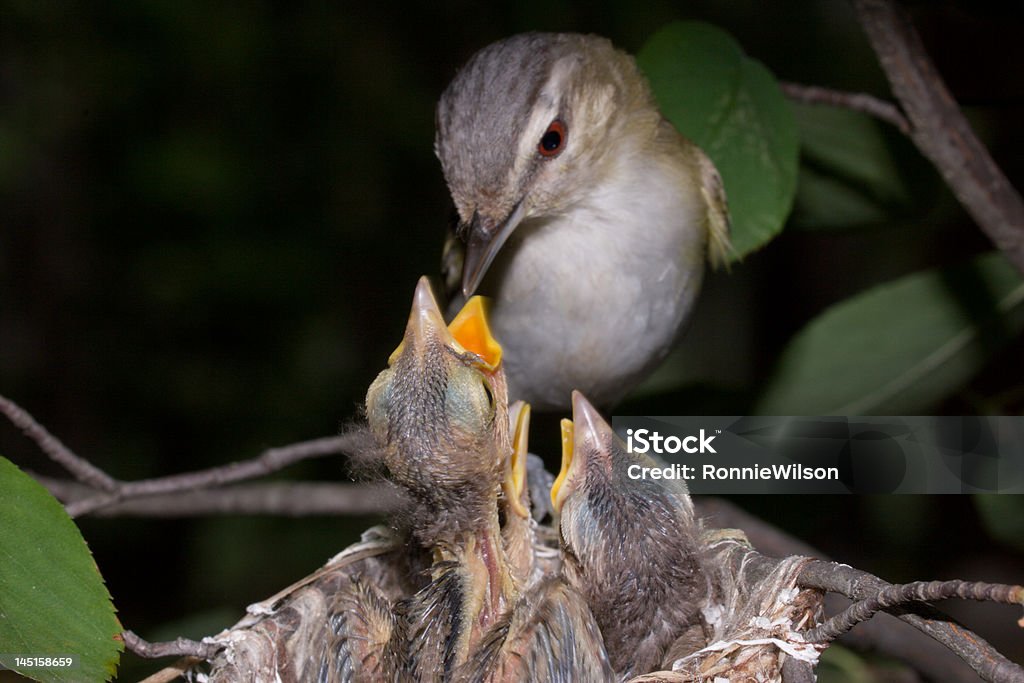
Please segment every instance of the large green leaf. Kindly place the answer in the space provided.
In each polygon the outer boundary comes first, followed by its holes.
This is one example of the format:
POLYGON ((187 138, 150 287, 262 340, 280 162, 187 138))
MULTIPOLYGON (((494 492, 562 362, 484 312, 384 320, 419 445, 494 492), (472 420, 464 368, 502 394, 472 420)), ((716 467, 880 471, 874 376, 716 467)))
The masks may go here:
POLYGON ((874 288, 834 305, 801 330, 786 348, 754 411, 760 414, 792 415, 809 414, 915 414, 949 395, 979 371, 993 350, 1024 330, 1024 283, 1000 253, 979 256, 967 267, 919 272, 874 288))
POLYGON ((723 179, 732 218, 732 237, 736 256, 741 257, 762 246, 781 230, 791 207, 796 187, 799 142, 797 128, 789 105, 770 72, 758 62, 744 55, 737 42, 721 29, 700 22, 679 22, 668 25, 653 36, 639 52, 637 60, 647 75, 664 114, 679 130, 702 148, 714 162, 723 179))
POLYGON ((48 657, 74 655, 78 660, 76 668, 28 668, 14 666, 14 661, 5 661, 6 665, 28 677, 39 681, 72 682, 108 680, 114 675, 123 645, 119 637, 122 629, 99 571, 80 532, 59 503, 40 485, 4 458, 0 457, 0 654, 48 657))
POLYGON ((795 225, 805 228, 841 228, 882 221, 895 209, 905 209, 911 205, 910 193, 899 173, 894 157, 876 121, 861 113, 830 106, 802 104, 794 104, 793 109, 801 137, 801 163, 793 219, 795 225))

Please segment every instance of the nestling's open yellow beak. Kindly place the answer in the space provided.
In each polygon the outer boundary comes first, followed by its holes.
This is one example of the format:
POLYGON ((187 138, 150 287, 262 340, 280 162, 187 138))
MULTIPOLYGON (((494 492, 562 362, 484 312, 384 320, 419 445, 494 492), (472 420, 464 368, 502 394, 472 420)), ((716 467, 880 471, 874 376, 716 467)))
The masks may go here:
POLYGON ((522 504, 522 494, 526 485, 527 471, 528 440, 531 408, 529 404, 522 401, 516 401, 509 409, 509 414, 512 437, 512 451, 503 484, 503 491, 510 508, 514 513, 525 519, 529 517, 529 510, 522 504))
POLYGON ((500 363, 503 350, 491 333, 487 320, 485 298, 476 295, 470 299, 449 325, 445 325, 441 312, 427 277, 423 276, 418 281, 404 339, 388 358, 389 367, 402 354, 408 341, 435 338, 450 346, 459 354, 470 352, 479 357, 485 370, 494 371, 500 363))
POLYGON ((560 512, 561 508, 568 493, 564 486, 572 465, 574 452, 574 424, 572 420, 562 419, 560 423, 561 429, 562 458, 560 471, 551 489, 551 499, 553 508, 556 513, 560 512))
POLYGON ((491 333, 487 318, 486 310, 488 306, 487 300, 481 296, 473 296, 466 303, 448 326, 449 331, 458 342, 467 350, 479 356, 488 370, 494 370, 500 362, 502 354, 502 349, 491 333))

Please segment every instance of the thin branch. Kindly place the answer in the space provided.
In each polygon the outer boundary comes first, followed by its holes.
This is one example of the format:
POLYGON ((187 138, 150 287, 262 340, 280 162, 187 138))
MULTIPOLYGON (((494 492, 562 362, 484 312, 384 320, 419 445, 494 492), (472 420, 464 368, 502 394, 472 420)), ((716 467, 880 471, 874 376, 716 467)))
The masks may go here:
POLYGON ((820 104, 843 108, 863 113, 893 125, 906 135, 910 135, 911 129, 910 124, 899 108, 895 104, 865 93, 842 91, 790 82, 780 82, 780 87, 789 98, 799 102, 814 104, 820 104))
POLYGON ((803 634, 805 639, 812 642, 830 642, 851 629, 856 625, 868 620, 878 612, 903 604, 913 602, 924 602, 954 598, 1012 604, 1024 605, 1024 587, 999 584, 953 580, 944 582, 915 582, 907 584, 889 586, 873 596, 856 603, 841 613, 803 634))
POLYGON ((113 492, 105 492, 70 504, 65 508, 70 516, 75 517, 94 512, 102 508, 133 498, 215 487, 267 475, 302 460, 350 451, 359 441, 357 434, 349 433, 338 436, 321 438, 266 450, 253 459, 202 470, 152 479, 119 483, 113 492))
MULTIPOLYGON (((961 683, 976 683, 978 677, 967 663, 923 630, 912 628, 894 615, 882 613, 842 637, 842 642, 860 651, 873 651, 902 660, 929 679, 961 683)), ((726 500, 712 497, 696 496, 693 501, 701 517, 709 517, 708 523, 714 527, 733 527, 742 529, 757 549, 763 553, 777 557, 800 555, 828 560, 827 555, 726 500)), ((826 608, 833 614, 850 606, 850 600, 837 592, 826 596, 826 608)))
POLYGON ((919 149, 937 168, 960 202, 996 246, 1003 251, 1020 273, 1024 274, 1024 202, 975 135, 927 54, 919 37, 905 13, 893 0, 853 0, 853 4, 863 28, 895 95, 911 124, 911 138, 919 149))
POLYGON ((175 641, 150 643, 128 629, 122 633, 126 647, 135 654, 141 657, 151 659, 172 656, 184 656, 197 657, 203 660, 210 660, 223 646, 210 643, 204 643, 178 637, 175 641))
MULTIPOLYGON (((193 491, 183 491, 128 500, 95 510, 98 517, 154 517, 163 518, 207 516, 216 514, 275 515, 296 517, 319 515, 375 515, 392 511, 398 506, 398 499, 392 487, 384 485, 305 482, 271 482, 243 484, 193 491)), ((89 499, 95 495, 95 490, 72 481, 50 478, 33 473, 33 477, 47 488, 53 495, 66 504, 89 499)))
MULTIPOLYGON (((947 616, 925 605, 914 605, 906 607, 896 607, 893 611, 900 619, 929 635, 955 653, 985 680, 1000 683, 1024 683, 1024 668, 1008 660, 986 641, 976 634, 954 622, 947 616)), ((873 575, 848 566, 829 562, 813 561, 802 569, 797 583, 802 587, 840 593, 855 600, 869 599, 892 585, 873 575)))
POLYGON ((107 474, 73 452, 34 419, 28 412, 6 397, 0 396, 0 412, 38 446, 43 453, 62 466, 78 480, 95 489, 106 491, 114 491, 120 484, 107 474))

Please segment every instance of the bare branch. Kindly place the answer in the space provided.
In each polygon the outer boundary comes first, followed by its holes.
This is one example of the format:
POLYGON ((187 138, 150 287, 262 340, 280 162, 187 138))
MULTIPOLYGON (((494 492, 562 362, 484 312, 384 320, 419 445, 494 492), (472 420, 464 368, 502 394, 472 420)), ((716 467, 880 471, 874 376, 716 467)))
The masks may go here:
MULTIPOLYGON (((874 651, 900 659, 932 680, 942 680, 951 683, 976 683, 978 676, 962 659, 922 630, 917 630, 893 615, 882 613, 842 636, 842 642, 861 651, 874 651)), ((696 496, 694 502, 699 514, 709 518, 708 523, 714 527, 733 527, 742 529, 757 549, 766 554, 781 558, 793 554, 828 560, 827 555, 743 510, 727 500, 713 497, 696 496)), ((826 606, 830 613, 838 613, 850 605, 849 599, 836 592, 826 596, 826 606)))
MULTIPOLYGON (((923 605, 894 608, 894 613, 902 620, 924 632, 954 652, 985 680, 1001 683, 1024 683, 1024 668, 1007 659, 981 637, 956 623, 938 611, 923 605)), ((830 562, 814 561, 802 568, 798 582, 801 587, 811 588, 840 593, 856 600, 865 600, 877 595, 892 585, 873 575, 848 566, 830 562)))
POLYGON ((805 639, 812 642, 830 642, 855 626, 869 619, 880 611, 889 609, 897 605, 913 602, 922 602, 955 598, 1013 604, 1024 604, 1024 587, 954 580, 943 582, 916 582, 899 585, 892 585, 882 590, 876 595, 860 601, 816 627, 804 633, 805 639))
POLYGON ((894 93, 911 124, 911 138, 919 149, 937 168, 960 202, 997 247, 1002 250, 1019 271, 1024 275, 1024 202, 975 135, 927 54, 919 37, 906 15, 893 0, 852 0, 860 21, 894 93))
POLYGON ((266 450, 253 459, 208 469, 146 480, 119 483, 114 491, 106 492, 69 504, 66 508, 69 515, 75 517, 90 513, 128 499, 161 494, 210 488, 267 475, 302 460, 350 451, 358 441, 358 436, 351 433, 338 436, 321 438, 266 450))
POLYGON ((28 412, 6 397, 0 396, 0 412, 38 446, 43 453, 62 466, 78 480, 96 489, 104 491, 111 491, 117 488, 118 482, 101 470, 77 455, 35 420, 28 412))
POLYGON ((892 103, 865 93, 842 91, 790 82, 780 82, 780 87, 789 98, 799 102, 826 105, 848 109, 869 115, 892 125, 899 129, 904 135, 911 135, 911 125, 897 106, 892 103))
POLYGON ((178 637, 175 641, 151 643, 143 639, 130 630, 125 630, 122 634, 127 648, 138 656, 151 659, 172 656, 184 656, 197 657, 204 660, 210 659, 223 647, 212 643, 204 643, 178 637))
MULTIPOLYGON (((362 515, 381 514, 394 510, 398 503, 398 499, 392 487, 385 485, 306 482, 273 482, 245 484, 193 491, 183 491, 128 500, 98 509, 95 514, 104 517, 159 517, 163 518, 208 516, 213 514, 278 515, 295 517, 318 515, 362 515)), ((32 473, 33 477, 42 484, 56 497, 66 504, 91 498, 95 495, 95 490, 72 481, 51 478, 32 473)))

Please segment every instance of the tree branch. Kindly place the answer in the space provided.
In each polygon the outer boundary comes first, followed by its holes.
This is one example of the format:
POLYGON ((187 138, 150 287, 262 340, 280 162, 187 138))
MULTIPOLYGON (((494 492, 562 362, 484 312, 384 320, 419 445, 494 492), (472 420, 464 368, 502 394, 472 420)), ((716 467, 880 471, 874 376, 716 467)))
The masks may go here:
POLYGON ((780 86, 785 95, 796 101, 811 104, 820 104, 844 108, 866 114, 895 126, 905 135, 911 135, 911 125, 896 105, 868 94, 835 90, 817 86, 806 85, 790 82, 780 82, 780 86))
MULTIPOLYGON (((894 608, 894 613, 902 620, 924 632, 954 652, 985 680, 1001 683, 1024 683, 1024 668, 1010 661, 983 639, 936 610, 922 605, 914 605, 907 607, 894 608)), ((856 600, 866 600, 874 597, 892 585, 875 576, 848 566, 819 560, 810 563, 801 570, 798 582, 801 587, 812 588, 839 593, 856 600)))
MULTIPOLYGON (((218 514, 277 515, 296 517, 319 515, 368 515, 381 514, 394 510, 399 500, 393 488, 387 485, 304 482, 272 482, 246 484, 192 491, 182 491, 128 500, 97 509, 96 516, 111 517, 194 517, 218 514)), ((66 505, 92 498, 96 490, 72 481, 46 477, 33 473, 33 477, 66 505)))
POLYGON ((207 491, 205 495, 198 495, 200 491, 267 475, 303 460, 357 450, 363 441, 362 431, 354 430, 338 436, 326 437, 265 450, 254 458, 208 469, 151 479, 127 482, 117 480, 72 451, 35 420, 28 412, 6 397, 0 396, 0 413, 21 430, 50 458, 61 465, 86 486, 75 486, 73 482, 37 476, 38 480, 66 503, 66 510, 72 518, 91 513, 134 499, 164 496, 141 505, 125 507, 129 514, 152 516, 180 516, 197 513, 187 507, 190 503, 204 506, 208 512, 228 513, 258 511, 276 514, 357 514, 380 511, 395 502, 393 496, 381 495, 381 488, 349 486, 343 489, 301 489, 288 492, 285 485, 268 485, 265 489, 207 491), (175 500, 166 494, 186 493, 175 500), (304 493, 310 496, 300 501, 304 493))
POLYGON ((118 483, 115 490, 98 494, 67 505, 66 510, 70 516, 75 517, 94 512, 102 508, 133 498, 215 487, 267 475, 302 460, 350 451, 359 442, 359 436, 353 432, 338 436, 321 438, 266 450, 253 459, 202 470, 152 479, 118 483))
POLYGON ((895 95, 911 124, 910 137, 919 149, 936 167, 959 201, 991 240, 1008 258, 1020 272, 1024 275, 1024 202, 975 135, 927 54, 919 37, 906 15, 893 0, 853 0, 853 4, 863 28, 895 95))
POLYGON ((106 491, 113 491, 119 486, 119 482, 72 451, 35 420, 28 412, 6 397, 0 396, 0 412, 38 446, 43 453, 62 466, 78 480, 95 489, 106 491))
MULTIPOLYGON (((903 661, 929 679, 960 683, 976 683, 978 676, 969 665, 918 625, 905 623, 892 614, 882 613, 842 636, 842 642, 860 651, 874 651, 903 661)), ((733 527, 742 529, 757 549, 763 553, 777 557, 800 555, 827 560, 827 555, 754 516, 725 499, 710 497, 695 497, 694 502, 700 516, 709 518, 708 523, 715 527, 733 527)), ((826 608, 833 614, 849 608, 850 600, 837 592, 826 596, 826 608)))
POLYGON ((803 637, 812 642, 830 642, 859 624, 869 619, 877 613, 905 603, 934 601, 952 598, 1024 605, 1024 587, 954 580, 950 581, 915 582, 906 584, 888 586, 875 595, 858 602, 814 628, 805 632, 803 637))

